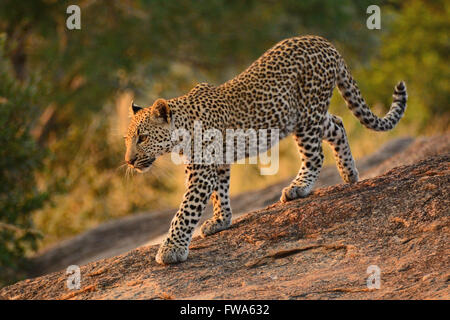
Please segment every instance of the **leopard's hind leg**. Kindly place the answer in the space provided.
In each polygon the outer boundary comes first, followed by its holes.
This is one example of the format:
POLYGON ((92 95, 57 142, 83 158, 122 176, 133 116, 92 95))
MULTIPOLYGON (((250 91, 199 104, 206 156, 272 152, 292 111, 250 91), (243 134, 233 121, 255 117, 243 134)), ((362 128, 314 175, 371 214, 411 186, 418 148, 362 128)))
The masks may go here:
POLYGON ((322 125, 323 121, 317 121, 315 125, 309 126, 300 126, 294 133, 294 138, 298 147, 302 162, 301 167, 296 177, 289 186, 283 189, 280 201, 285 202, 307 196, 311 191, 317 179, 322 167, 324 157, 322 147, 322 137, 323 129, 322 125))
POLYGON ((358 182, 359 176, 351 152, 345 129, 342 120, 337 116, 327 113, 324 122, 324 131, 323 140, 327 142, 332 147, 338 170, 343 180, 348 183, 358 182))

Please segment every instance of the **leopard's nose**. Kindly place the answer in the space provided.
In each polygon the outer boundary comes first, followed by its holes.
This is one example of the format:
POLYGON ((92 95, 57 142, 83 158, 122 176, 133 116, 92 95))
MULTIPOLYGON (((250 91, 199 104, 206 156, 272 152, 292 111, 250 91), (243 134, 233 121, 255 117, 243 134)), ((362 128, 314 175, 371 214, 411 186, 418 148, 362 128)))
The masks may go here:
POLYGON ((135 161, 136 163, 137 157, 135 157, 131 159, 126 161, 129 165, 134 165, 135 161))

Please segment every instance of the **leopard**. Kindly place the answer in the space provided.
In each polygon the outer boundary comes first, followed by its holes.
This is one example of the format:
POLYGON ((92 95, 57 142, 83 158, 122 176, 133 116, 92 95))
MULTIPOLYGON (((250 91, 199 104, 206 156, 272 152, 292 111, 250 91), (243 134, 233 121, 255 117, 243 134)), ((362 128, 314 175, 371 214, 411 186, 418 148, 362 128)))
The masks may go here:
MULTIPOLYGON (((336 86, 349 109, 364 127, 376 131, 391 131, 403 116, 407 105, 406 83, 400 80, 394 88, 393 99, 389 110, 382 118, 375 115, 366 103, 343 58, 332 44, 321 36, 307 35, 289 38, 279 42, 267 51, 236 77, 220 85, 200 83, 185 95, 168 99, 160 98, 148 107, 141 107, 133 102, 130 107, 131 120, 125 138, 126 151, 125 160, 129 167, 139 172, 147 172, 157 158, 171 151, 175 144, 171 136, 174 131, 181 128, 193 134, 196 121, 200 121, 205 129, 212 128, 223 133, 228 129, 278 129, 278 139, 269 141, 269 148, 285 137, 292 134, 298 149, 301 165, 297 175, 281 193, 280 202, 283 203, 306 197, 310 194, 323 165, 324 157, 322 146, 323 140, 331 147, 339 172, 344 183, 357 183, 359 177, 342 119, 328 111, 333 91, 336 86)), ((199 231, 202 238, 230 228, 232 219, 232 211, 230 203, 230 163, 203 163, 187 162, 185 166, 186 190, 178 210, 170 223, 170 227, 156 254, 156 262, 164 265, 186 261, 189 253, 189 246, 195 229, 209 200, 213 203, 213 215, 203 223, 199 231)))

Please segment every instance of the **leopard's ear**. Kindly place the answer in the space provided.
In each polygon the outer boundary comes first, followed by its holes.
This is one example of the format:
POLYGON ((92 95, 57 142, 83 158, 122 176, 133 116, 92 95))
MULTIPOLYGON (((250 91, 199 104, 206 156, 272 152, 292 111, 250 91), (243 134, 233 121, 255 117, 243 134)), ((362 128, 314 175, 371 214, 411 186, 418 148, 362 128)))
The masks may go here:
POLYGON ((130 107, 129 112, 130 117, 133 117, 136 113, 142 109, 143 109, 143 108, 137 105, 133 102, 132 102, 130 107))
POLYGON ((157 123, 166 124, 170 124, 171 118, 171 114, 170 109, 166 100, 164 99, 157 99, 151 108, 151 113, 153 118, 155 119, 157 123))

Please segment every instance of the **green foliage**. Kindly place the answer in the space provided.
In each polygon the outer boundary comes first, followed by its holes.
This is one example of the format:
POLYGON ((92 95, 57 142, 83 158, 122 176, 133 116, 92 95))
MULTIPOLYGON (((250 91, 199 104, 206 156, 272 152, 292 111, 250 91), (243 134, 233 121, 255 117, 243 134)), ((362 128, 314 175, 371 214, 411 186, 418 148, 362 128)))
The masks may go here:
POLYGON ((42 206, 47 195, 37 190, 35 178, 35 172, 41 168, 44 154, 36 145, 29 132, 31 124, 36 112, 36 86, 32 83, 20 83, 12 76, 11 67, 4 58, 3 50, 5 36, 0 34, 0 167, 0 284, 12 281, 24 267, 23 257, 27 250, 36 248, 36 241, 39 235, 33 228, 31 213, 42 206))
POLYGON ((450 3, 446 1, 436 1, 430 2, 419 0, 415 0, 403 4, 400 10, 386 8, 385 14, 389 19, 381 38, 383 44, 378 51, 372 58, 368 67, 358 74, 359 78, 364 79, 362 88, 366 93, 368 99, 375 102, 380 102, 385 106, 385 110, 389 109, 393 86, 397 80, 405 80, 408 87, 408 110, 403 121, 410 126, 416 126, 419 133, 430 131, 442 131, 449 127, 450 75, 449 55, 450 51, 450 40, 448 32, 450 28, 450 3), (430 121, 436 122, 432 125, 430 129, 430 121))

